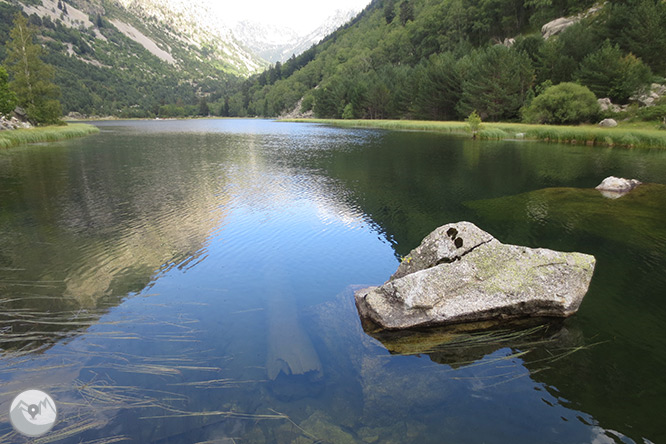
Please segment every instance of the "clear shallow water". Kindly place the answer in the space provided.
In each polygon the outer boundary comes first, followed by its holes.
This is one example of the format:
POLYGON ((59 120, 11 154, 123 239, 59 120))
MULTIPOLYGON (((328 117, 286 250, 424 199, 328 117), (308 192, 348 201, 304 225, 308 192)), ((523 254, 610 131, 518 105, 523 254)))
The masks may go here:
POLYGON ((599 149, 518 142, 478 143, 440 135, 341 129, 255 120, 189 121, 99 123, 101 135, 63 143, 24 147, 0 152, 0 384, 1 441, 27 442, 13 432, 7 418, 11 399, 20 391, 35 387, 50 392, 60 407, 59 422, 47 438, 80 443, 125 436, 132 442, 429 442, 486 443, 662 442, 661 411, 666 394, 666 335, 663 331, 666 246, 663 188, 654 187, 612 202, 588 191, 611 173, 666 185, 666 152, 599 149), (418 336, 371 336, 362 330, 352 300, 353 285, 381 284, 396 268, 399 260, 436 226, 459 220, 471 220, 505 242, 593 253, 599 261, 592 286, 577 316, 562 322, 518 325, 486 334, 439 332, 418 336))

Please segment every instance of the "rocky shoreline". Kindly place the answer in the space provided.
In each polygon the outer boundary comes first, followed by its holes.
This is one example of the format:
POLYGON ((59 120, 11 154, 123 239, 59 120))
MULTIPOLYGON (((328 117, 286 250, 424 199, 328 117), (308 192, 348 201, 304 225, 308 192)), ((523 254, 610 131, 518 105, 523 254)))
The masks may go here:
POLYGON ((15 116, 9 118, 0 114, 0 131, 22 129, 26 129, 34 127, 28 122, 21 120, 15 116))

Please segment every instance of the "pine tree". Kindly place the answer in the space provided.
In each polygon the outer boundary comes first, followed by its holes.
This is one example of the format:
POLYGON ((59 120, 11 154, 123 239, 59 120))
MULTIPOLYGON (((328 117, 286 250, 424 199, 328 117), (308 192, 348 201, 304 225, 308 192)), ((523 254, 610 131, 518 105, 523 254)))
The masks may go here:
POLYGON ((209 116, 210 114, 210 109, 208 105, 207 101, 205 97, 201 97, 199 104, 198 115, 201 116, 209 116))
POLYGON ((225 96, 223 105, 221 107, 220 111, 220 115, 223 117, 229 117, 230 115, 230 100, 229 96, 225 96))
POLYGON ((400 16, 399 14, 401 25, 405 26, 408 21, 414 21, 414 11, 412 3, 408 0, 404 0, 400 5, 400 16))
POLYGON ((666 75, 666 60, 663 56, 666 52, 666 2, 655 0, 637 0, 619 1, 615 0, 608 6, 609 12, 609 18, 606 25, 609 33, 625 52, 630 52, 639 57, 659 75, 666 75))
POLYGON ((467 115, 476 110, 481 118, 492 121, 512 119, 518 117, 519 110, 524 104, 528 92, 532 87, 534 79, 534 71, 527 55, 505 47, 501 45, 496 45, 466 57, 459 62, 463 90, 461 99, 457 107, 459 114, 467 115))
POLYGON ((387 24, 389 24, 394 20, 395 16, 395 0, 387 0, 384 5, 384 9, 383 10, 385 19, 387 24))
POLYGON ((618 46, 606 41, 599 50, 587 56, 581 64, 577 76, 578 80, 587 87, 599 97, 607 97, 616 103, 627 103, 630 97, 643 88, 648 86, 652 77, 651 70, 632 54, 624 55, 618 46))
POLYGON ((37 124, 52 124, 60 122, 61 112, 61 105, 57 99, 60 93, 59 89, 52 81, 55 74, 54 68, 41 60, 42 47, 34 42, 34 29, 28 25, 27 20, 22 14, 18 13, 14 20, 14 26, 10 32, 10 39, 6 44, 7 56, 5 60, 5 65, 11 79, 9 86, 16 95, 19 106, 25 108, 29 120, 37 124))
POLYGON ((448 120, 456 118, 456 105, 460 99, 462 92, 462 81, 456 67, 456 61, 454 55, 450 52, 431 56, 427 63, 423 64, 418 77, 418 88, 415 100, 416 113, 421 118, 439 120, 448 120))

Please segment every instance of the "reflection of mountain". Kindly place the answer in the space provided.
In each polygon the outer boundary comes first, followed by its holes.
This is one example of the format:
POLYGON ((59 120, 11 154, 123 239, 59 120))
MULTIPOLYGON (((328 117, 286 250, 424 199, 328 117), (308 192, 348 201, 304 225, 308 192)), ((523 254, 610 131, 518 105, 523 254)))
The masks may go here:
POLYGON ((210 235, 223 223, 225 199, 223 175, 201 175, 197 170, 208 161, 219 164, 211 151, 204 155, 183 149, 168 158, 146 155, 156 147, 146 146, 146 151, 116 150, 108 138, 100 138, 87 143, 97 144, 97 157, 74 151, 57 150, 48 154, 27 149, 25 153, 13 157, 14 168, 3 176, 0 242, 3 247, 0 256, 0 290, 2 298, 3 349, 18 349, 30 342, 39 345, 50 336, 53 340, 66 335, 68 330, 83 328, 94 323, 101 314, 130 293, 141 291, 160 273, 175 266, 186 267, 201 258, 210 235))
MULTIPOLYGON (((227 134, 170 132, 180 123, 160 122, 159 133, 122 132, 114 135, 105 130, 101 137, 81 140, 74 149, 55 149, 48 152, 28 148, 21 153, 11 152, 12 169, 0 168, 0 245, 0 287, 2 310, 2 349, 15 350, 47 344, 95 324, 101 315, 128 295, 142 291, 160 275, 175 267, 186 270, 206 257, 208 243, 222 228, 228 213, 239 207, 268 212, 293 201, 301 200, 315 206, 321 219, 326 221, 341 220, 348 224, 360 223, 364 215, 339 198, 345 193, 336 183, 322 176, 303 175, 299 163, 302 153, 297 150, 273 153, 266 145, 281 141, 288 147, 291 139, 257 134, 227 134)), ((322 142, 323 138, 315 138, 307 146, 322 142)), ((186 130, 197 124, 181 123, 186 130)), ((152 126, 144 122, 142 128, 152 126)))

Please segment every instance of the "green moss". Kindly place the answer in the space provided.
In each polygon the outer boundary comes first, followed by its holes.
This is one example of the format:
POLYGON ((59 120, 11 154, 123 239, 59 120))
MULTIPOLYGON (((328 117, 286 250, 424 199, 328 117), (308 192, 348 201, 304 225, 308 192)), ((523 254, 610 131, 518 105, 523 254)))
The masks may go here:
POLYGON ((656 239, 666 239, 666 227, 663 216, 666 205, 666 185, 656 184, 644 184, 619 199, 604 198, 596 189, 556 188, 548 188, 527 193, 494 199, 469 202, 464 204, 489 221, 500 222, 512 222, 527 217, 540 225, 548 225, 566 227, 568 232, 577 231, 589 233, 595 236, 608 239, 627 245, 639 245, 649 249, 656 239))

